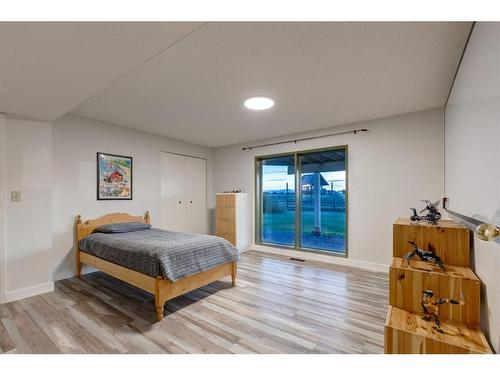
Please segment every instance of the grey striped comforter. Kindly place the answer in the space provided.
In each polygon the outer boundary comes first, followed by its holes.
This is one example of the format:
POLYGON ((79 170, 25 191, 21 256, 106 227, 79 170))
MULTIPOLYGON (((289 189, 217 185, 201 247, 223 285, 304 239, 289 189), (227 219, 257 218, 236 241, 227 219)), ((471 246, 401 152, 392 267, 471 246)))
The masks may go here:
POLYGON ((82 251, 119 265, 154 277, 161 276, 174 282, 184 277, 208 270, 216 266, 238 260, 238 250, 226 240, 215 236, 173 232, 159 229, 151 228, 152 229, 123 233, 94 233, 79 241, 79 247, 82 251))

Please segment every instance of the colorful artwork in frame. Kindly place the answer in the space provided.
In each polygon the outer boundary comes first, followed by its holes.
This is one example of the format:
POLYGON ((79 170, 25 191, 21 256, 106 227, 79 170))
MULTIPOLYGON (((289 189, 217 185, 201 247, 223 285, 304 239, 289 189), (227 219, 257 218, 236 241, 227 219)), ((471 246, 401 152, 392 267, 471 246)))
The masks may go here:
POLYGON ((132 200, 132 157, 109 154, 97 152, 97 200, 132 200))

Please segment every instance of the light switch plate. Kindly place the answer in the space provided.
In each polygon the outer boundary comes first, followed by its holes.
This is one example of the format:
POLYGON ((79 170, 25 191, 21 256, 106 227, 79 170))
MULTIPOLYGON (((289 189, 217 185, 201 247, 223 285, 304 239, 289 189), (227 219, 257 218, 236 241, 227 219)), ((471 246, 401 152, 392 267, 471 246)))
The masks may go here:
POLYGON ((17 202, 21 201, 21 192, 19 191, 11 191, 11 201, 13 202, 17 202))

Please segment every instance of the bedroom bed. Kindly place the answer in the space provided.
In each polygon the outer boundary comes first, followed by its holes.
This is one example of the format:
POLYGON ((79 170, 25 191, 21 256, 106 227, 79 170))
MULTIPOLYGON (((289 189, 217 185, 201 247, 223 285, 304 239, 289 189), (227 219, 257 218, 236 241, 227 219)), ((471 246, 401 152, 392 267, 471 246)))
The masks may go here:
POLYGON ((76 221, 76 274, 80 277, 83 263, 155 295, 156 317, 157 321, 162 321, 165 302, 178 296, 227 276, 231 275, 233 285, 235 287, 237 267, 238 251, 226 240, 213 236, 172 232, 150 227, 150 216, 147 211, 144 216, 133 216, 123 213, 109 214, 96 219, 83 221, 78 214, 76 221))

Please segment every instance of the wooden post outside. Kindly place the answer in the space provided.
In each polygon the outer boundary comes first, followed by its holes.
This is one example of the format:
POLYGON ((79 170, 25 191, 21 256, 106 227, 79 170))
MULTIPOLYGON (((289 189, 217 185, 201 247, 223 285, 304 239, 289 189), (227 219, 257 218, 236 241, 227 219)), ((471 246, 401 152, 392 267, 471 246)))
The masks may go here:
POLYGON ((321 232, 321 180, 321 176, 320 172, 314 172, 313 178, 314 200, 314 207, 313 205, 314 213, 314 226, 313 233, 319 236, 321 232))
POLYGON ((287 181, 286 186, 286 191, 285 195, 286 201, 286 209, 288 212, 289 206, 289 202, 288 198, 289 192, 289 185, 287 181))

